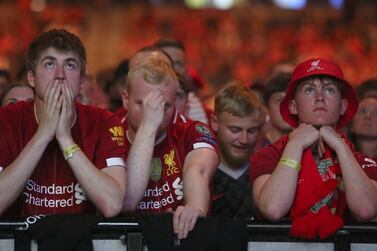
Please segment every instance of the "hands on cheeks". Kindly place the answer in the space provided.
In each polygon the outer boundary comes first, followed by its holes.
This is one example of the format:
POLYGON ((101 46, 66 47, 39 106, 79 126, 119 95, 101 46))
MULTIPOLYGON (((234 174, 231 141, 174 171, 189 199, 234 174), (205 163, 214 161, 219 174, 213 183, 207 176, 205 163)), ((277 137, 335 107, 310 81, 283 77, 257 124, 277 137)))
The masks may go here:
POLYGON ((183 206, 178 206, 175 211, 174 213, 172 209, 168 209, 167 212, 169 212, 173 213, 173 223, 174 233, 177 234, 179 239, 183 239, 187 237, 189 231, 193 230, 194 227, 197 221, 198 217, 205 217, 205 213, 201 210, 191 206, 187 205, 183 206))
POLYGON ((319 156, 322 157, 325 150, 325 144, 332 149, 336 150, 336 147, 344 142, 340 134, 336 132, 334 128, 328 125, 322 126, 318 129, 312 125, 302 123, 300 126, 290 133, 289 138, 290 140, 294 140, 298 145, 303 150, 316 144, 318 151, 319 156))

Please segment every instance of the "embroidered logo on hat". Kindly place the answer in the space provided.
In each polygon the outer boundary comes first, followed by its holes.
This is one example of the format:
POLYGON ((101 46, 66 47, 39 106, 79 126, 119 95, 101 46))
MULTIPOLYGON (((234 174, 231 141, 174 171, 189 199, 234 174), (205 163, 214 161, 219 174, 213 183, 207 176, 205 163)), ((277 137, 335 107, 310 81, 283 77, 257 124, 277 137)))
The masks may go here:
POLYGON ((311 63, 311 67, 306 71, 309 72, 316 70, 323 70, 323 68, 319 65, 320 63, 320 59, 317 60, 312 62, 311 63))

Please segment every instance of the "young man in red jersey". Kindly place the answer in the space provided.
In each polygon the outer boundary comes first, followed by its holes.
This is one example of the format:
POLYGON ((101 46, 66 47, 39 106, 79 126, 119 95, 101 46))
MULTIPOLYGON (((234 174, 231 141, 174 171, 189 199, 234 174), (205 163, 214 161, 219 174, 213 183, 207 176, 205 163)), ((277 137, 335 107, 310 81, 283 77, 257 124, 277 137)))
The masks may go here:
POLYGON ((127 192, 124 203, 124 212, 155 213, 173 212, 174 231, 178 234, 178 238, 186 238, 189 231, 193 229, 198 217, 206 217, 210 202, 210 193, 209 184, 219 160, 215 137, 209 128, 201 122, 178 120, 178 114, 175 109, 175 102, 178 85, 178 78, 170 65, 159 59, 152 58, 133 66, 128 73, 126 87, 122 93, 124 105, 128 111, 127 121, 125 125, 126 136, 127 160, 128 175, 127 180, 127 192))
POLYGON ((284 98, 280 105, 280 111, 285 121, 295 129, 288 135, 282 137, 273 144, 263 148, 250 159, 255 168, 251 169, 251 178, 253 185, 253 198, 262 215, 271 220, 279 220, 289 213, 292 220, 291 235, 311 239, 317 236, 323 239, 334 233, 343 226, 344 213, 346 208, 357 220, 365 221, 373 219, 377 214, 377 165, 368 161, 366 156, 355 151, 353 146, 339 129, 348 124, 357 111, 358 104, 354 90, 344 78, 343 73, 338 65, 325 59, 318 58, 308 60, 298 65, 293 73, 284 98))
POLYGON ((124 198, 126 173, 124 162, 124 134, 120 119, 105 110, 80 104, 75 101, 79 93, 85 72, 86 57, 84 47, 79 38, 73 34, 64 30, 53 29, 38 36, 30 45, 26 53, 26 59, 28 71, 27 76, 29 84, 34 88, 35 101, 22 102, 0 109, 0 185, 0 211, 3 217, 20 217, 39 214, 76 213, 95 213, 96 209, 106 217, 112 217, 120 212, 124 198))

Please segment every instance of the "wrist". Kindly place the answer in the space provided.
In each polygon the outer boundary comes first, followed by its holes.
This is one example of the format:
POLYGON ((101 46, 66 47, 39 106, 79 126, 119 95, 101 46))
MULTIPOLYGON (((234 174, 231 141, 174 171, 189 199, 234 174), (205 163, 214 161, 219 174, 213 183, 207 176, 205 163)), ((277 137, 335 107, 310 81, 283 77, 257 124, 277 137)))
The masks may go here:
POLYGON ((343 152, 349 153, 349 150, 352 154, 352 151, 350 151, 350 147, 342 140, 340 143, 336 144, 333 150, 338 154, 336 155, 340 155, 343 152))
POLYGON ((47 134, 42 132, 41 130, 37 130, 37 131, 33 137, 33 139, 36 143, 41 144, 48 144, 52 141, 53 137, 52 135, 52 137, 48 135, 47 134))
POLYGON ((143 123, 139 125, 138 131, 139 131, 143 133, 143 135, 151 136, 155 136, 157 132, 158 127, 151 126, 150 124, 145 124, 143 123))
POLYGON ((295 152, 303 152, 305 149, 304 145, 301 142, 297 142, 293 140, 289 140, 286 145, 284 149, 285 149, 284 151, 295 152))
POLYGON ((51 142, 53 138, 47 136, 39 133, 37 132, 32 138, 30 141, 30 143, 38 147, 47 147, 47 145, 51 142))
POLYGON ((207 210, 206 210, 203 208, 198 206, 194 206, 186 204, 185 206, 184 204, 184 207, 188 207, 193 209, 197 211, 198 216, 202 217, 206 217, 207 215, 207 210))
POLYGON ((65 148, 63 150, 64 159, 67 160, 73 157, 73 155, 78 151, 82 149, 76 144, 72 144, 65 148))
POLYGON ((197 208, 199 212, 199 216, 204 217, 208 216, 207 215, 207 211, 202 208, 197 208))
POLYGON ((60 137, 58 138, 57 139, 57 140, 62 151, 64 151, 64 149, 76 143, 74 141, 71 137, 60 137))
POLYGON ((284 166, 289 167, 295 170, 300 171, 301 167, 301 163, 300 163, 297 161, 293 159, 287 157, 281 156, 280 161, 279 159, 279 164, 284 166))

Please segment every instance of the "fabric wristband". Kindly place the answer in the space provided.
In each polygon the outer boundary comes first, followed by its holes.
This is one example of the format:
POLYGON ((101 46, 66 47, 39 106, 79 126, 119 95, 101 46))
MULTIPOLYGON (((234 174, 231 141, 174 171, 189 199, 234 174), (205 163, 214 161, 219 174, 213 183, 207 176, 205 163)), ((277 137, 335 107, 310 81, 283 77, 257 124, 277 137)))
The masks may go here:
POLYGON ((81 149, 77 144, 73 144, 67 147, 63 150, 64 159, 67 160, 72 157, 73 157, 74 153, 81 149))
POLYGON ((301 166, 301 164, 294 160, 289 158, 283 157, 281 157, 280 161, 279 159, 279 164, 284 164, 284 165, 292 168, 298 171, 300 170, 301 166))

